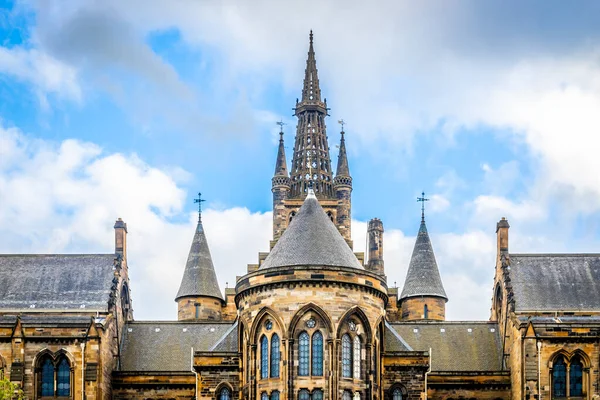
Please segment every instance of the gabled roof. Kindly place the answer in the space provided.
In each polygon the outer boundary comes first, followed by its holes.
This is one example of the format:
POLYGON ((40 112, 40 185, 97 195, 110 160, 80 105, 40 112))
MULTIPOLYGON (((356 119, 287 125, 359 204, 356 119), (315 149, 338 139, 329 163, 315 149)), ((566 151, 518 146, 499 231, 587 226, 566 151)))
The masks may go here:
POLYGON ((401 299, 420 296, 431 296, 440 297, 448 300, 442 283, 434 253, 423 217, 416 240, 403 289, 400 298, 401 299))
POLYGON ((175 299, 176 301, 180 298, 190 296, 194 297, 199 296, 208 296, 223 300, 223 296, 220 290, 210 252, 201 219, 199 219, 188 257, 186 265, 179 290, 175 299))
POLYGON ((191 350, 198 351, 209 351, 231 328, 234 323, 215 323, 155 322, 151 321, 127 323, 124 328, 121 351, 121 371, 187 372, 191 370, 191 350))
POLYGON ((391 327, 406 341, 411 348, 417 351, 427 351, 431 348, 431 357, 432 371, 441 372, 502 371, 502 345, 497 324, 489 322, 432 322, 418 323, 406 322, 404 323, 391 323, 391 327))
POLYGON ((306 266, 310 265, 347 267, 363 269, 363 267, 333 223, 328 217, 311 189, 302 206, 272 250, 260 267, 260 269, 264 269, 285 266, 306 266))
POLYGON ((510 254, 510 275, 515 301, 515 311, 600 311, 600 254, 510 254))
POLYGON ((32 254, 30 255, 0 255, 0 309, 28 310, 35 309, 74 309, 103 311, 108 309, 108 302, 114 276, 114 254, 64 254, 42 255, 32 254))

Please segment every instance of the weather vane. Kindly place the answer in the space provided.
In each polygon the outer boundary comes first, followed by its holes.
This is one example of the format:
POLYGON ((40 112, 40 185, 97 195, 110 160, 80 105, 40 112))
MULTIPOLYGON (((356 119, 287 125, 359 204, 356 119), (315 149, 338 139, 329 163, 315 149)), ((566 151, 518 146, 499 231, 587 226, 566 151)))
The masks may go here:
POLYGON ((283 126, 286 124, 282 121, 284 120, 281 120, 275 123, 280 126, 280 134, 283 135, 283 126))
POLYGON ((341 126, 341 131, 344 132, 344 128, 345 122, 343 119, 339 119, 341 120, 338 120, 338 122, 341 126))
POLYGON ((197 199, 194 199, 194 203, 197 203, 198 205, 199 222, 201 221, 202 205, 202 203, 207 201, 201 198, 201 194, 199 191, 197 199))
POLYGON ((424 206, 425 202, 430 200, 431 199, 425 198, 425 194, 426 193, 422 192, 422 196, 421 197, 417 197, 417 202, 421 202, 422 203, 421 207, 422 211, 422 222, 424 222, 424 206))

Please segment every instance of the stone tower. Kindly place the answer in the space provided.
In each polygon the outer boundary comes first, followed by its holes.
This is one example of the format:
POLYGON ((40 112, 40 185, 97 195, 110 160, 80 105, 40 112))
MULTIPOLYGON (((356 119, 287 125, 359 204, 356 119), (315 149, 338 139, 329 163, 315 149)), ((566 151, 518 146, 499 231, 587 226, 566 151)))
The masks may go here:
POLYGON ((401 307, 401 320, 445 320, 445 304, 448 300, 442 283, 437 264, 432 246, 425 223, 424 214, 422 214, 421 224, 418 233, 408 270, 404 286, 400 297, 401 307))
POLYGON ((224 302, 223 296, 220 290, 206 237, 201 219, 201 214, 199 214, 198 222, 188 257, 180 287, 175 300, 178 305, 178 321, 220 321, 222 318, 222 306, 224 302))
POLYGON ((380 275, 384 276, 385 274, 384 270, 383 249, 383 236, 384 230, 382 220, 375 218, 369 221, 367 230, 368 240, 368 260, 367 269, 380 275))
POLYGON ((328 110, 326 100, 322 100, 311 30, 309 48, 301 100, 296 100, 295 115, 298 120, 290 170, 288 175, 282 136, 280 140, 275 172, 272 182, 273 204, 273 245, 281 236, 302 205, 310 186, 327 215, 334 223, 348 244, 351 244, 351 201, 352 181, 349 171, 343 131, 341 140, 337 174, 334 180, 325 121, 328 110))

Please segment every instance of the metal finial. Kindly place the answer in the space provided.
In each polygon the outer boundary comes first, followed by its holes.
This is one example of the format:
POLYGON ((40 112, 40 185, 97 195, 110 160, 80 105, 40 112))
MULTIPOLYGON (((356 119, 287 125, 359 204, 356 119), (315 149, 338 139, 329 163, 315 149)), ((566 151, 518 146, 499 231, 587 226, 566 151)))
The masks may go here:
POLYGON ((202 203, 207 201, 201 198, 201 194, 199 191, 197 199, 194 199, 194 203, 197 203, 198 205, 198 212, 199 216, 198 220, 200 223, 201 219, 202 207, 202 203))
POLYGON ((280 135, 283 136, 283 126, 287 124, 282 121, 284 120, 281 120, 275 123, 280 126, 280 135))
POLYGON ((421 202, 422 204, 421 209, 422 207, 422 221, 420 222, 424 223, 424 206, 425 202, 431 200, 427 198, 425 198, 425 194, 426 193, 422 192, 422 196, 421 197, 417 197, 417 202, 421 202))
POLYGON ((339 119, 341 120, 338 120, 338 122, 341 126, 341 133, 344 134, 344 125, 346 124, 344 120, 343 119, 339 119))
POLYGON ((313 32, 311 28, 309 36, 310 43, 312 46, 313 42, 313 32))

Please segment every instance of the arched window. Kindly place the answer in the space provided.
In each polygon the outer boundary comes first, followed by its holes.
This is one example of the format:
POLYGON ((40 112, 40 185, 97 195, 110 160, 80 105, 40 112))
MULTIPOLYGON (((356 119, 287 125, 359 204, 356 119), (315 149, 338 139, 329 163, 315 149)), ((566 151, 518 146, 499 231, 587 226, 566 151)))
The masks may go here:
POLYGON ((312 400, 323 400, 323 391, 320 389, 314 389, 312 393, 312 400))
POLYGON ((427 304, 424 305, 424 310, 423 317, 424 319, 428 319, 429 318, 428 314, 429 312, 427 304))
POLYGON ((66 397, 70 396, 70 367, 67 359, 63 357, 61 361, 58 363, 57 372, 57 397, 62 397, 60 396, 66 397))
POLYGON ((278 334, 274 334, 271 339, 271 348, 270 371, 270 377, 279 377, 280 353, 280 342, 278 334))
POLYGON ((309 336, 307 332, 303 331, 299 337, 299 359, 298 376, 309 376, 309 336))
POLYGON ((553 364, 553 380, 552 384, 553 390, 553 397, 566 397, 566 364, 563 356, 558 356, 555 360, 553 364))
POLYGON ((352 378, 352 343, 349 335, 345 333, 342 337, 342 377, 347 378, 352 378))
POLYGON ((342 398, 342 400, 352 400, 352 395, 350 391, 345 390, 343 393, 342 398))
POLYGON ((50 357, 46 357, 41 364, 41 387, 40 396, 54 396, 54 374, 55 372, 53 363, 50 357))
POLYGON ((55 359, 48 354, 46 354, 38 361, 38 396, 43 397, 53 397, 63 398, 71 396, 71 367, 69 361, 64 355, 60 355, 55 359))
POLYGON ((269 361, 268 352, 269 346, 267 337, 263 335, 261 338, 261 378, 263 379, 268 378, 268 366, 269 361))
MULTIPOLYGON (((323 336, 320 331, 316 331, 312 337, 312 376, 323 376, 323 336)), ((313 400, 315 400, 314 395, 313 393, 313 400)))
POLYGON ((361 343, 360 339, 357 335, 354 339, 353 354, 353 375, 355 379, 360 379, 361 365, 360 360, 361 362, 361 343))
POLYGON ((583 365, 581 361, 579 356, 575 356, 571 361, 569 372, 569 384, 570 388, 569 395, 572 396, 583 396, 583 365))
POLYGON ((280 392, 276 390, 271 393, 271 397, 270 400, 280 400, 280 392))
POLYGON ((401 388, 397 387, 393 389, 392 396, 392 400, 403 400, 401 388))
POLYGON ((231 400, 231 392, 229 388, 227 387, 223 387, 220 391, 218 398, 220 400, 231 400))
POLYGON ((261 400, 269 400, 269 397, 267 393, 266 392, 262 392, 261 396, 261 400))
POLYGON ((298 400, 309 400, 309 394, 308 390, 304 389, 301 389, 299 392, 298 396, 298 400))

